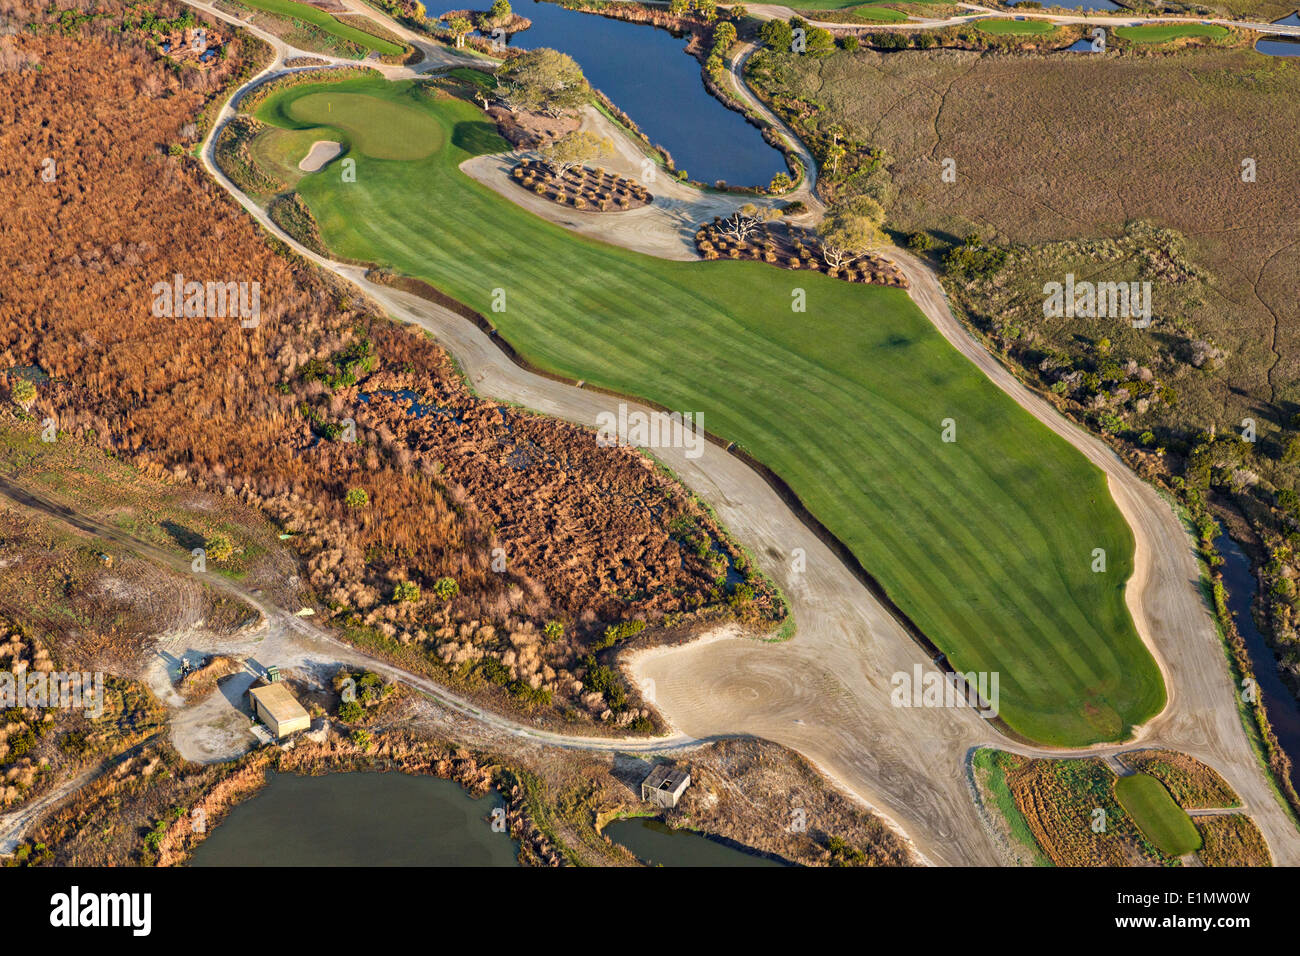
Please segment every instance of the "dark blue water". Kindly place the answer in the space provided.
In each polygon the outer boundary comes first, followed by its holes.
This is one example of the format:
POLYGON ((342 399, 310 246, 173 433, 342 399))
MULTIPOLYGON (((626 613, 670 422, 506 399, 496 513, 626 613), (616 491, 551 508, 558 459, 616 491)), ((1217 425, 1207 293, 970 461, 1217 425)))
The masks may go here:
POLYGON ((1272 22, 1281 25, 1300 26, 1300 12, 1296 12, 1286 17, 1272 22))
POLYGON ((1292 39, 1280 38, 1278 39, 1260 39, 1255 46, 1256 51, 1266 55, 1287 57, 1300 56, 1300 39, 1292 39))
POLYGON ((1068 52, 1078 52, 1089 53, 1093 52, 1093 39, 1085 38, 1076 41, 1064 50, 1068 52))
POLYGON ((507 833, 492 830, 491 812, 503 805, 495 798, 474 799, 452 780, 406 774, 357 772, 312 776, 272 773, 265 788, 248 801, 235 807, 193 852, 192 866, 498 866, 517 867, 518 846, 507 833))
POLYGON ((1279 742, 1293 762, 1292 782, 1300 790, 1300 707, 1280 677, 1274 655, 1256 626, 1251 611, 1258 583, 1247 556, 1238 544, 1224 533, 1215 542, 1215 547, 1225 560, 1221 569, 1228 596, 1228 604, 1249 653, 1262 701, 1279 742))
MULTIPOLYGON (((553 3, 519 0, 513 4, 514 12, 533 21, 530 29, 513 35, 508 43, 528 50, 546 46, 571 55, 581 66, 589 81, 635 121, 651 142, 667 149, 679 170, 685 170, 691 179, 711 184, 720 179, 737 186, 767 185, 775 174, 787 170, 783 155, 765 142, 759 130, 748 123, 740 114, 728 109, 704 89, 699 62, 684 52, 687 40, 653 26, 614 20, 594 14, 567 10, 553 3)), ((436 17, 446 8, 434 6, 429 14, 436 17)))
POLYGON ((717 867, 772 867, 786 864, 718 842, 688 830, 673 829, 653 818, 631 818, 611 822, 604 830, 610 839, 628 848, 641 860, 652 865, 669 866, 717 867))

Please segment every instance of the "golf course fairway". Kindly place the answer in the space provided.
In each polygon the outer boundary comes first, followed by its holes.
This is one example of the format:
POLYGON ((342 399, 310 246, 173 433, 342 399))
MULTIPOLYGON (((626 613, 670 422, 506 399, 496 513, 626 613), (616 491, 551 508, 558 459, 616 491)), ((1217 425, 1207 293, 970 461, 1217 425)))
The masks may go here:
MULTIPOLYGON (((1165 692, 1158 667, 1138 636, 1123 599, 1131 573, 1134 539, 1109 495, 1103 474, 983 376, 948 344, 901 289, 856 284, 753 262, 669 262, 578 237, 523 210, 461 173, 457 166, 470 156, 509 149, 478 107, 421 82, 364 79, 289 87, 263 101, 256 115, 274 127, 315 130, 312 138, 339 141, 355 164, 355 182, 343 182, 337 159, 297 183, 329 248, 342 257, 373 262, 426 281, 489 317, 507 340, 537 367, 702 416, 704 428, 743 447, 784 479, 812 513, 841 540, 959 670, 999 673, 999 714, 1013 730, 1035 741, 1068 747, 1119 739, 1163 709, 1165 692), (1105 571, 1093 571, 1095 548, 1105 551, 1105 571), (942 440, 950 418, 956 441, 942 440)), ((789 563, 790 554, 765 553, 759 562, 789 563)), ((887 697, 891 674, 878 680, 887 697)))

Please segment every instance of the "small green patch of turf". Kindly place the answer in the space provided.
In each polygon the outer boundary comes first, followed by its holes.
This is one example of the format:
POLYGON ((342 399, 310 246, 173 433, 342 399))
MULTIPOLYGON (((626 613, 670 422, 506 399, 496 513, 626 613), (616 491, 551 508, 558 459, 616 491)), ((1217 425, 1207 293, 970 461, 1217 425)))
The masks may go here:
POLYGON ((981 31, 993 35, 1048 35, 1058 28, 1048 20, 1020 20, 995 18, 976 21, 974 25, 981 31))
POLYGON ((1115 794, 1121 805, 1146 837, 1165 854, 1171 857, 1178 857, 1201 848, 1201 838, 1188 814, 1178 806, 1164 786, 1155 778, 1145 774, 1138 773, 1130 776, 1118 778, 1115 785, 1115 794))
POLYGON ((244 5, 270 13, 312 24, 339 38, 356 44, 366 49, 378 52, 382 55, 397 56, 403 52, 403 47, 365 32, 340 21, 324 11, 293 0, 238 0, 244 5))
POLYGON ((855 18, 880 22, 893 23, 906 21, 909 17, 903 12, 889 7, 871 4, 851 8, 847 12, 851 13, 855 18))
POLYGON ((1135 43, 1161 43, 1176 39, 1198 37, 1219 39, 1228 35, 1228 29, 1222 25, 1202 24, 1152 24, 1148 25, 1115 28, 1115 35, 1135 43))

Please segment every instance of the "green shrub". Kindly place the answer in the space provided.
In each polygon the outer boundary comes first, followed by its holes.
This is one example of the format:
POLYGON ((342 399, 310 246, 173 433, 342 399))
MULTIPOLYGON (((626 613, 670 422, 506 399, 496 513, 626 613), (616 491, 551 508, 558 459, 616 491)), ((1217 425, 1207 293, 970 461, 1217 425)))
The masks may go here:
POLYGON ((359 702, 354 700, 342 702, 337 709, 337 715, 338 719, 348 723, 353 723, 363 719, 365 714, 364 709, 359 702))
POLYGON ((437 597, 445 602, 454 599, 459 593, 459 586, 456 580, 450 577, 441 577, 434 582, 433 590, 437 597))

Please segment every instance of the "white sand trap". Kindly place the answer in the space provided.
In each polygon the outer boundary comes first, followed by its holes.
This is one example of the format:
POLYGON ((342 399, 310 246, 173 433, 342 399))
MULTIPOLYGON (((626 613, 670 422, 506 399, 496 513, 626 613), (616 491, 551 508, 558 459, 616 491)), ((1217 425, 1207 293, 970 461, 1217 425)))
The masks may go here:
POLYGON ((315 141, 308 153, 299 163, 299 169, 309 173, 317 171, 342 152, 341 144, 334 141, 315 141))

